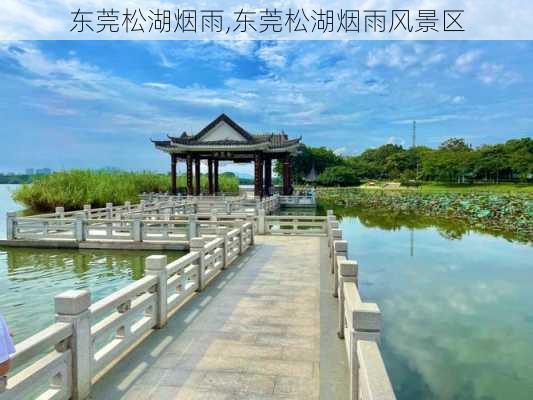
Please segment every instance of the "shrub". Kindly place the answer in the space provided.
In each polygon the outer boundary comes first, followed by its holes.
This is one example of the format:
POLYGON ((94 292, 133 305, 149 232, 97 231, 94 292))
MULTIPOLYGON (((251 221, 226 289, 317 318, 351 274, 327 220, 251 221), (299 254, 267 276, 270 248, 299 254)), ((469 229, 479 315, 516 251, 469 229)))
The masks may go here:
POLYGON ((336 166, 332 167, 329 167, 317 177, 317 184, 324 186, 359 186, 361 182, 359 177, 351 168, 344 166, 336 166))

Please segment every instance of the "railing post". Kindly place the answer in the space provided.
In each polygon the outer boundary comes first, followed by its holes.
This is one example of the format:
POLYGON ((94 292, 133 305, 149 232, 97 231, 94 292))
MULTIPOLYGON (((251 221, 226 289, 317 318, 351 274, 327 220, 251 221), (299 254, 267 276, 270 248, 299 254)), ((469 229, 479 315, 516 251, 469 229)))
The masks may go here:
POLYGON ((338 296, 339 278, 338 279, 339 269, 337 263, 338 257, 343 256, 347 258, 347 241, 343 240, 335 240, 333 243, 334 252, 333 255, 334 283, 333 296, 336 297, 338 296))
POLYGON ((331 273, 333 274, 335 271, 335 257, 334 242, 340 240, 342 240, 342 230, 336 228, 332 228, 331 230, 330 228, 331 240, 330 254, 331 262, 331 273))
POLYGON ((199 253, 198 266, 199 266, 198 273, 198 291, 202 291, 204 287, 205 283, 204 281, 205 277, 205 252, 204 247, 205 243, 204 239, 199 237, 195 237, 190 239, 190 251, 194 251, 199 253))
POLYGON ((265 210, 263 209, 259 209, 258 212, 258 233, 259 235, 263 235, 266 234, 265 215, 265 210))
POLYGON ((55 209, 56 217, 63 219, 64 217, 64 207, 56 207, 55 209))
POLYGON ((253 221, 250 221, 250 238, 251 238, 250 242, 250 246, 254 246, 255 244, 255 238, 254 225, 253 221))
POLYGON ((191 240, 199 236, 198 228, 197 215, 193 214, 188 216, 188 239, 191 240))
POLYGON ((113 207, 113 203, 109 202, 107 203, 106 204, 106 216, 108 219, 112 219, 113 207))
POLYGON ((155 327, 159 329, 165 326, 167 322, 167 297, 168 299, 167 291, 167 271, 166 267, 167 263, 167 256, 163 255, 153 255, 146 258, 145 267, 146 275, 151 275, 157 277, 157 298, 156 302, 157 306, 156 311, 156 323, 155 327))
POLYGON ((229 201, 225 201, 225 206, 226 214, 230 215, 232 211, 232 203, 229 201))
POLYGON ((85 204, 83 207, 84 212, 87 219, 89 219, 91 216, 91 204, 85 204))
POLYGON ((217 227, 217 236, 222 237, 224 241, 223 244, 223 269, 227 268, 228 262, 227 255, 228 247, 229 243, 228 242, 227 232, 229 231, 229 228, 225 227, 217 227))
POLYGON ((131 202, 129 201, 125 201, 124 206, 127 212, 130 212, 131 210, 131 202))
POLYGON ((329 220, 330 217, 326 217, 328 218, 327 222, 327 226, 328 246, 329 256, 331 259, 333 252, 333 241, 339 238, 335 238, 334 240, 332 231, 335 229, 339 229, 339 225, 337 221, 335 220, 329 220))
POLYGON ((357 287, 358 264, 357 262, 352 260, 348 260, 341 256, 341 260, 337 260, 339 269, 339 276, 338 299, 338 336, 340 339, 344 339, 344 322, 345 306, 344 302, 345 298, 344 289, 344 283, 350 282, 354 282, 357 287))
POLYGON ((239 227, 239 235, 238 233, 239 241, 239 255, 241 255, 243 254, 245 250, 244 237, 244 228, 242 224, 239 227))
POLYGON ((75 238, 77 242, 79 242, 86 241, 87 235, 86 228, 87 224, 85 218, 85 214, 77 214, 76 217, 74 224, 75 224, 74 230, 75 232, 75 238))
POLYGON ((15 236, 16 228, 16 212, 7 212, 6 217, 6 236, 7 240, 14 240, 16 235, 15 236))
POLYGON ((142 235, 143 237, 142 230, 143 229, 142 222, 140 216, 141 215, 135 214, 137 215, 133 215, 132 222, 132 237, 133 241, 138 242, 142 242, 142 235))
POLYGON ((211 213, 210 220, 216 222, 218 220, 217 215, 217 210, 214 208, 212 208, 211 213))
POLYGON ((55 304, 56 322, 63 322, 72 324, 73 332, 70 345, 72 356, 72 389, 73 387, 72 399, 77 400, 88 399, 91 389, 92 361, 93 363, 91 332, 91 321, 89 307, 91 303, 91 298, 89 290, 70 290, 55 296, 54 300, 55 304))
POLYGON ((350 333, 351 337, 350 340, 350 392, 351 400, 359 400, 360 387, 359 376, 359 364, 357 348, 358 340, 379 341, 381 321, 381 313, 379 307, 374 303, 359 303, 352 314, 352 323, 353 329, 350 333))

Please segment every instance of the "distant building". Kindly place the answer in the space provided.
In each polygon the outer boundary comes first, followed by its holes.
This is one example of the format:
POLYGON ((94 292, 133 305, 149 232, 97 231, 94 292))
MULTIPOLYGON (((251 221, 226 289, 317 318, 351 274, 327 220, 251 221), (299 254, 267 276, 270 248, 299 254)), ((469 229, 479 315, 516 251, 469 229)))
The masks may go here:
POLYGON ((37 169, 35 170, 35 174, 40 175, 47 175, 52 173, 50 172, 52 172, 50 168, 40 168, 42 169, 37 169))
POLYGON ((25 170, 25 174, 28 175, 34 175, 35 171, 33 168, 28 168, 25 170))

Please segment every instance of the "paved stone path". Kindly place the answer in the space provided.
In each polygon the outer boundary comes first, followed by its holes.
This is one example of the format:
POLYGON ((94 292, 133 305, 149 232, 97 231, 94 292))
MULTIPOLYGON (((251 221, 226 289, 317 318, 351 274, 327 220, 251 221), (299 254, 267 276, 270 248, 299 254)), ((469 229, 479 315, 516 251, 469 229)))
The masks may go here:
POLYGON ((325 239, 316 237, 293 237, 257 236, 255 246, 236 264, 231 266, 215 279, 206 289, 170 318, 166 327, 153 333, 137 348, 130 353, 94 386, 92 399, 203 399, 248 399, 329 399, 349 397, 337 397, 345 385, 342 342, 334 338, 335 323, 329 323, 336 310, 331 308, 325 321, 332 327, 321 334, 321 309, 334 304, 330 290, 321 290, 321 270, 330 271, 324 264, 325 239), (340 373, 329 370, 324 374, 321 386, 321 367, 340 369, 340 373))

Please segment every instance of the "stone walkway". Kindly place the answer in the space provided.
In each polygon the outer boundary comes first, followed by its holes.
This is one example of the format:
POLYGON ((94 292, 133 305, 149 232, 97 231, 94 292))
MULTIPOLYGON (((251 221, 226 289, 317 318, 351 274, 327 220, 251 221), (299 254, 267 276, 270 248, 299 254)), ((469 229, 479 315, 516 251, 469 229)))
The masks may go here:
POLYGON ((321 287, 321 274, 330 270, 324 263, 327 249, 324 238, 303 237, 256 236, 256 245, 236 264, 221 273, 206 289, 170 318, 166 327, 153 333, 137 348, 132 351, 93 387, 92 399, 237 399, 322 399, 349 398, 343 394, 337 397, 346 385, 345 366, 342 349, 343 343, 335 338, 335 311, 331 291, 321 287), (328 313, 326 330, 321 322, 321 311, 328 313), (321 368, 328 368, 321 380, 321 368))

